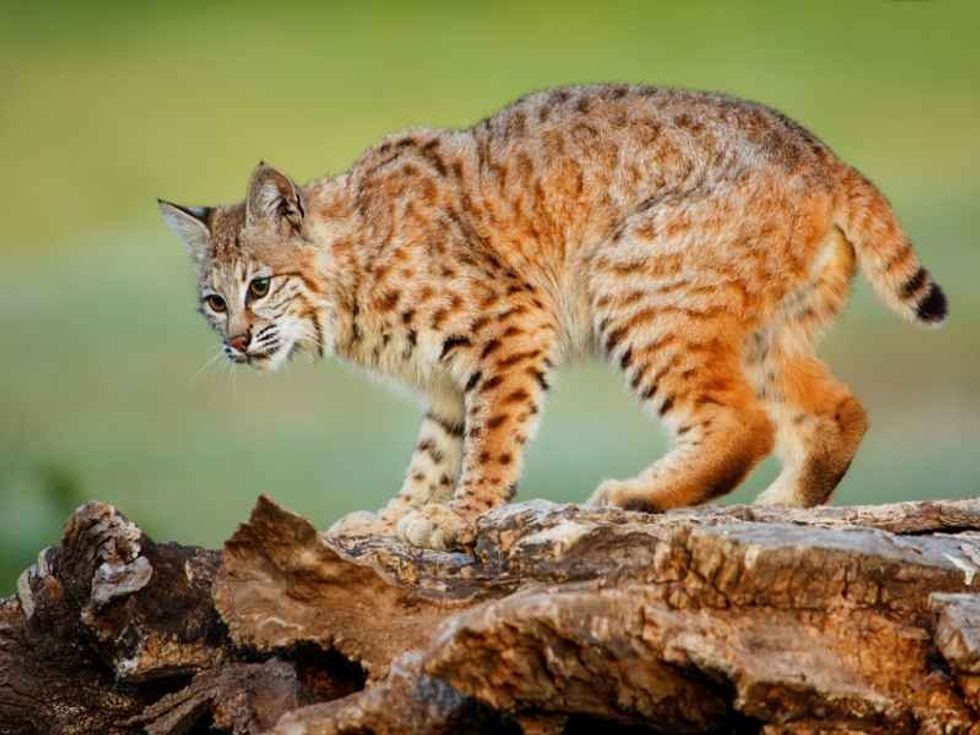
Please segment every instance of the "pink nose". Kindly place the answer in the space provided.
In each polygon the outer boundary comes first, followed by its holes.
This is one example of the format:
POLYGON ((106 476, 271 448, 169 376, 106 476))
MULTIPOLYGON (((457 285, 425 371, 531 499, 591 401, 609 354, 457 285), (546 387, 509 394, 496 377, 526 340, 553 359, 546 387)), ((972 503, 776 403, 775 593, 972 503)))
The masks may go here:
POLYGON ((245 353, 250 341, 250 336, 247 332, 245 333, 228 338, 227 344, 239 352, 245 353))

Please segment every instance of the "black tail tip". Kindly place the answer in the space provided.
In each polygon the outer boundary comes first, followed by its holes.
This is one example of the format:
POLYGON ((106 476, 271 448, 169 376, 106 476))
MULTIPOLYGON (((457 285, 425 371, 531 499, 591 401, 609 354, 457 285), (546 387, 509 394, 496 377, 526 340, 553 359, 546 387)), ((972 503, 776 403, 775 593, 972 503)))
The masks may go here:
POLYGON ((928 324, 938 324, 944 321, 948 313, 948 306, 946 297, 939 285, 933 282, 930 285, 928 290, 921 300, 917 303, 916 312, 918 319, 928 324))

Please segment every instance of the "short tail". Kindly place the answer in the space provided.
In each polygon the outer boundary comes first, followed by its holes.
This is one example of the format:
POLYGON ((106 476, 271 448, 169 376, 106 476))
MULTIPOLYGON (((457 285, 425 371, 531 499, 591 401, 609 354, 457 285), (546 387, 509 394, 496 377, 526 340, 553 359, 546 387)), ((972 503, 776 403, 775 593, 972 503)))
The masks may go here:
POLYGON ((933 325, 940 325, 948 315, 947 300, 942 290, 923 266, 897 221, 890 203, 870 181, 854 169, 844 166, 841 173, 841 199, 837 207, 837 224, 854 247, 863 273, 884 303, 910 321, 933 325))

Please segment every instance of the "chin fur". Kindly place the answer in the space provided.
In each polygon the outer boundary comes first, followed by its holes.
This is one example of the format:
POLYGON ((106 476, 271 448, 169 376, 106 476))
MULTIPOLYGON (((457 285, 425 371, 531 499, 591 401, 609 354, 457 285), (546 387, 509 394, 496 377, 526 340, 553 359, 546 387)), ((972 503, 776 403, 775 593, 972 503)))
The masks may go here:
POLYGON ((251 359, 249 363, 251 367, 260 372, 272 373, 278 370, 288 361, 289 357, 290 349, 282 348, 269 355, 251 359))

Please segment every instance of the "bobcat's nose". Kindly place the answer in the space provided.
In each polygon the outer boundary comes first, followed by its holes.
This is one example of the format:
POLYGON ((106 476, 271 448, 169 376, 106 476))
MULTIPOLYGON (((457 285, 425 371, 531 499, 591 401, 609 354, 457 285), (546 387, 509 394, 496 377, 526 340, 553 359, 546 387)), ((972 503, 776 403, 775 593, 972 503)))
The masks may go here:
POLYGON ((244 354, 248 347, 250 340, 250 334, 246 332, 241 334, 229 337, 226 341, 227 344, 234 349, 244 354))

